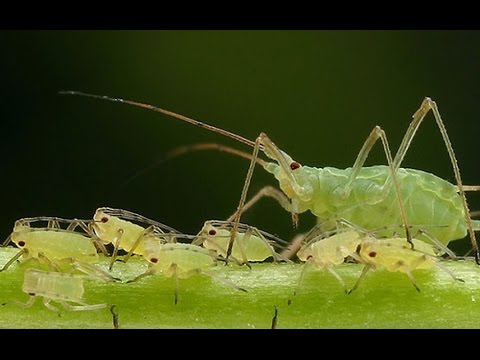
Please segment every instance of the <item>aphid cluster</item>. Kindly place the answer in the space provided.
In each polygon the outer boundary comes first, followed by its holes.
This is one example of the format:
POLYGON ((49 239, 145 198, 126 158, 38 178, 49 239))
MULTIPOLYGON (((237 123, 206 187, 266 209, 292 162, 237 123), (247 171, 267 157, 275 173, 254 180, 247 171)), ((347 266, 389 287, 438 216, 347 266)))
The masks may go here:
MULTIPOLYGON (((226 247, 230 238, 231 221, 207 221, 197 235, 186 235, 164 224, 126 210, 103 207, 96 210, 92 220, 64 219, 53 217, 24 218, 16 221, 14 228, 4 245, 13 242, 20 250, 0 270, 5 271, 18 259, 28 262, 47 265, 48 271, 29 266, 25 272, 22 290, 31 296, 27 303, 14 302, 19 305, 28 307, 32 305, 37 297, 43 297, 44 306, 52 310, 58 310, 49 302, 56 301, 68 310, 94 310, 104 308, 114 304, 86 304, 83 299, 85 279, 100 281, 111 281, 126 284, 137 281, 146 276, 158 274, 176 279, 176 286, 174 302, 178 302, 178 280, 198 274, 210 276, 223 283, 241 291, 247 291, 230 281, 210 271, 213 266, 226 261, 226 247), (132 279, 122 279, 112 276, 110 272, 119 256, 119 251, 123 251, 122 261, 127 262, 132 255, 140 256, 148 262, 149 267, 146 272, 132 279), (98 267, 100 253, 111 256, 109 270, 98 267), (106 249, 114 247, 111 253, 106 249)), ((269 258, 276 260, 281 258, 274 249, 276 237, 249 225, 240 224, 231 259, 240 265, 263 261, 269 258)))
POLYGON ((127 283, 158 273, 176 279, 175 304, 178 299, 178 280, 197 274, 205 274, 239 290, 245 290, 210 271, 214 265, 230 261, 240 265, 264 261, 269 258, 278 261, 288 260, 300 248, 296 257, 305 264, 299 280, 299 285, 308 267, 329 271, 343 286, 348 294, 354 290, 369 271, 382 268, 392 272, 404 272, 418 291, 413 271, 436 266, 442 268, 439 259, 444 254, 456 257, 446 246, 451 241, 464 238, 468 233, 476 260, 480 265, 480 254, 475 235, 480 229, 480 220, 472 220, 464 192, 480 190, 478 186, 463 185, 457 160, 436 103, 427 97, 416 112, 396 153, 392 154, 385 132, 378 125, 373 129, 360 150, 352 167, 345 169, 329 167, 319 168, 302 165, 276 146, 266 134, 261 132, 254 142, 227 131, 155 106, 122 99, 68 91, 62 94, 83 96, 127 104, 158 112, 234 139, 253 148, 252 154, 218 144, 197 144, 172 153, 171 157, 195 150, 215 149, 250 159, 250 164, 238 206, 233 215, 225 221, 208 220, 196 235, 187 235, 156 221, 125 210, 106 208, 98 209, 91 220, 69 220, 42 217, 18 220, 10 238, 22 250, 4 266, 3 271, 20 257, 48 264, 52 268, 49 272, 33 269, 26 270, 24 291, 31 295, 30 305, 35 296, 43 296, 45 305, 54 300, 73 310, 90 310, 104 305, 86 305, 82 299, 84 278, 127 283), (240 222, 242 214, 263 197, 272 197, 291 214, 295 224, 299 214, 308 211, 318 218, 318 224, 303 239, 288 246, 275 236, 240 222), (442 136, 451 161, 456 185, 421 170, 400 168, 417 130, 430 110, 442 136), (110 274, 120 251, 124 252, 122 259, 125 263, 132 255, 141 256, 150 265, 147 271, 133 279, 117 279, 110 274), (278 180, 280 190, 267 185, 247 202, 247 193, 257 163, 278 180), (364 264, 364 271, 350 290, 334 268, 347 261, 364 264), (365 162, 373 146, 379 139, 382 143, 387 165, 365 166, 365 162), (111 256, 109 270, 101 269, 96 265, 99 251, 111 256), (48 222, 46 227, 30 226, 41 221, 48 222), (285 249, 283 253, 276 253, 279 247, 285 249), (261 151, 268 160, 258 157, 261 151))

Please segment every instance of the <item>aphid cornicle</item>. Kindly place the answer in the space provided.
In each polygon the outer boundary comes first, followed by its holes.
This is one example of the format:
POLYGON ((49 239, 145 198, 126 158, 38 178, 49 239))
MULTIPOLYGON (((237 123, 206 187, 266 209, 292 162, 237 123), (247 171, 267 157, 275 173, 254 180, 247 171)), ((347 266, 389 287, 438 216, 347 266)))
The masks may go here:
MULTIPOLYGON (((72 266, 78 270, 91 275, 98 276, 108 281, 119 280, 94 265, 99 260, 95 240, 91 238, 87 224, 88 220, 68 219, 64 219, 56 217, 36 217, 32 218, 24 218, 16 221, 12 232, 4 245, 8 244, 11 239, 21 250, 5 264, 1 271, 5 270, 19 258, 22 257, 29 259, 33 258, 38 259, 57 269, 62 265, 67 265, 72 266), (79 232, 77 228, 81 228, 84 232, 79 232)), ((97 245, 101 248, 103 245, 97 245)))
MULTIPOLYGON (((183 243, 169 242, 172 234, 164 234, 165 239, 150 237, 145 240, 144 246, 143 257, 150 263, 150 267, 146 272, 127 282, 134 282, 144 277, 160 273, 167 277, 173 277, 176 283, 174 304, 178 303, 178 279, 183 279, 200 274, 206 275, 222 282, 238 290, 247 291, 224 278, 216 275, 208 270, 217 264, 218 258, 207 249, 197 245, 183 243)), ((191 236, 179 234, 175 236, 180 237, 184 236, 190 240, 191 236)))
MULTIPOLYGON (((131 105, 158 112, 221 134, 236 140, 254 148, 251 163, 234 220, 237 225, 240 220, 254 166, 260 150, 273 161, 263 163, 264 169, 273 174, 278 181, 281 189, 292 202, 280 202, 291 213, 301 213, 308 210, 322 220, 326 230, 332 229, 336 220, 345 219, 366 229, 371 229, 389 225, 403 224, 407 240, 413 245, 411 237, 409 223, 430 226, 440 226, 431 230, 432 235, 444 244, 463 238, 469 234, 477 263, 480 263, 480 256, 474 231, 480 231, 480 221, 470 220, 465 191, 479 188, 464 186, 461 179, 459 167, 448 135, 435 102, 428 98, 424 99, 419 109, 416 111, 396 154, 392 157, 385 132, 378 125, 373 129, 361 149, 353 166, 346 169, 339 169, 331 167, 319 168, 303 166, 277 147, 265 133, 261 133, 254 142, 227 131, 155 106, 118 98, 88 94, 74 91, 64 91, 60 94, 84 96, 131 105), (452 164, 456 182, 454 185, 434 175, 419 170, 400 168, 407 151, 419 127, 430 110, 432 111, 437 125, 440 131, 452 164), (363 167, 372 147, 380 138, 387 158, 388 166, 363 167)), ((227 255, 231 252, 236 229, 234 225, 227 255)), ((381 236, 392 237, 394 232, 385 231, 381 236)), ((419 235, 419 240, 430 242, 427 237, 419 235)))
POLYGON ((105 207, 101 207, 96 210, 91 225, 93 232, 99 240, 106 244, 112 243, 115 246, 110 265, 110 270, 112 268, 117 256, 118 250, 122 249, 128 252, 124 259, 125 262, 133 254, 143 255, 144 249, 144 240, 150 236, 156 236, 156 234, 171 233, 179 233, 178 231, 168 226, 130 211, 105 207))

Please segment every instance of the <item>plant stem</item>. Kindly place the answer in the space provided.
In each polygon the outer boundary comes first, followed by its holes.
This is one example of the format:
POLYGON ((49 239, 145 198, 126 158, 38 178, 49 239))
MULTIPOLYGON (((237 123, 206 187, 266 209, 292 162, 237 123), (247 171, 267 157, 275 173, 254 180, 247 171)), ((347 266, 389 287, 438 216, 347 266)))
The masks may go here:
MULTIPOLYGON (((174 305, 175 280, 161 275, 146 277, 134 283, 109 283, 93 280, 85 280, 85 302, 89 304, 107 303, 116 305, 120 328, 270 328, 276 307, 278 308, 277 328, 477 328, 480 323, 480 268, 471 260, 442 261, 442 266, 466 282, 461 283, 439 268, 415 271, 414 275, 422 292, 418 293, 404 274, 380 270, 369 273, 356 291, 349 295, 345 294, 342 287, 332 275, 325 271, 308 270, 296 295, 294 294, 302 268, 302 264, 253 264, 251 271, 247 267, 229 266, 218 266, 211 271, 217 276, 212 278, 202 275, 179 280, 179 303, 174 305), (245 293, 222 283, 216 277, 224 277, 235 284, 249 291, 245 293)), ((8 303, 0 308, 0 328, 113 328, 113 320, 109 308, 99 310, 74 312, 65 310, 58 303, 59 312, 48 310, 39 299, 31 308, 22 308, 11 301, 27 302, 29 296, 21 290, 25 268, 40 266, 34 261, 15 264, 0 274, 0 303, 8 303)), ((126 280, 132 279, 147 269, 146 262, 139 258, 133 258, 126 264, 117 261, 112 274, 126 280)), ((363 269, 361 264, 343 264, 336 269, 349 286, 353 285, 363 269)), ((19 250, 12 248, 0 248, 0 267, 19 250)), ((102 258, 101 265, 105 270, 108 266, 109 258, 102 258)))

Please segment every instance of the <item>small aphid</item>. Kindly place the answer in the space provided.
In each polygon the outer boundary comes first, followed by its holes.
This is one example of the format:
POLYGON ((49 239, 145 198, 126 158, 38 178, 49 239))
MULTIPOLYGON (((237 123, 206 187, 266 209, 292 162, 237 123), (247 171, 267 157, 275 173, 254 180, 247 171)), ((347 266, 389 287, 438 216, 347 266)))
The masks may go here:
MULTIPOLYGON (((276 261, 285 260, 275 251, 274 247, 286 242, 273 235, 246 224, 239 224, 233 245, 231 254, 231 258, 235 259, 239 264, 246 264, 249 262, 261 262, 271 257, 276 261)), ((196 238, 192 243, 198 245, 202 245, 207 249, 215 251, 216 254, 224 258, 227 256, 227 251, 230 240, 233 223, 229 221, 210 220, 205 222, 203 227, 198 234, 196 238)))
MULTIPOLYGON (((327 270, 341 283, 345 290, 345 292, 349 292, 347 286, 339 274, 333 268, 343 263, 347 257, 351 256, 356 253, 357 248, 361 242, 361 234, 354 230, 349 230, 347 231, 338 233, 327 238, 321 239, 315 238, 302 247, 297 253, 297 257, 307 265, 311 265, 318 270, 327 270)), ((299 280, 299 286, 307 267, 305 266, 299 280)))
POLYGON ((150 238, 144 243, 144 249, 143 256, 150 264, 150 268, 144 273, 127 282, 134 282, 146 276, 153 275, 160 272, 167 277, 173 277, 176 283, 175 294, 175 305, 178 301, 178 279, 183 279, 188 278, 194 275, 203 274, 216 279, 238 290, 247 291, 232 283, 228 280, 218 276, 209 271, 211 267, 215 266, 218 260, 210 251, 202 247, 196 245, 181 243, 166 243, 158 239, 150 238))
POLYGON ((36 217, 34 218, 24 218, 16 221, 12 232, 4 245, 7 245, 11 239, 21 250, 9 260, 0 271, 4 271, 19 258, 23 257, 27 259, 36 259, 47 264, 59 272, 60 270, 59 266, 66 264, 90 275, 99 276, 107 280, 117 280, 112 276, 92 264, 98 262, 99 258, 95 244, 95 240, 90 237, 88 231, 88 227, 86 221, 75 219, 71 220, 54 217, 36 217), (80 232, 78 228, 84 231, 80 232))
POLYGON ((103 309, 109 304, 93 304, 95 305, 86 304, 83 299, 84 291, 84 279, 90 277, 83 275, 79 275, 67 273, 53 272, 48 272, 30 268, 25 271, 22 291, 30 295, 30 299, 25 303, 15 301, 11 302, 24 307, 31 307, 34 303, 37 297, 43 297, 43 303, 48 309, 56 311, 60 310, 49 302, 53 301, 57 302, 67 310, 76 311, 83 311, 103 309))
POLYGON ((124 259, 126 262, 132 254, 143 255, 145 239, 151 236, 155 237, 157 234, 172 233, 179 233, 178 231, 168 226, 150 219, 138 214, 126 210, 103 207, 96 210, 94 216, 94 220, 91 224, 94 233, 103 243, 107 244, 111 243, 115 246, 114 251, 110 265, 110 269, 112 268, 117 256, 118 250, 122 249, 128 252, 124 259))

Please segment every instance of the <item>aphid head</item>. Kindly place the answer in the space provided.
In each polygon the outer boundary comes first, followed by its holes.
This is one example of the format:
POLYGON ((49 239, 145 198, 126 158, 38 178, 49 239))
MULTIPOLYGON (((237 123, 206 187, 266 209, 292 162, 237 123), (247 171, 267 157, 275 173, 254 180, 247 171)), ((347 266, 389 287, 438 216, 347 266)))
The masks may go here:
POLYGON ((213 225, 212 226, 211 222, 207 221, 208 222, 205 222, 204 226, 201 232, 203 233, 201 234, 207 238, 209 238, 217 236, 219 232, 219 229, 213 225))
POLYGON ((287 154, 279 149, 275 145, 274 151, 269 151, 269 147, 265 147, 265 154, 275 162, 266 163, 264 167, 266 171, 272 173, 279 182, 280 187, 285 194, 291 199, 298 199, 302 201, 307 201, 311 200, 313 193, 311 184, 308 179, 308 174, 300 163, 294 160, 287 154))
POLYGON ((106 212, 107 208, 98 208, 95 213, 91 225, 95 233, 99 238, 103 238, 103 235, 107 232, 108 232, 112 225, 111 224, 110 225, 112 216, 110 215, 106 212))

